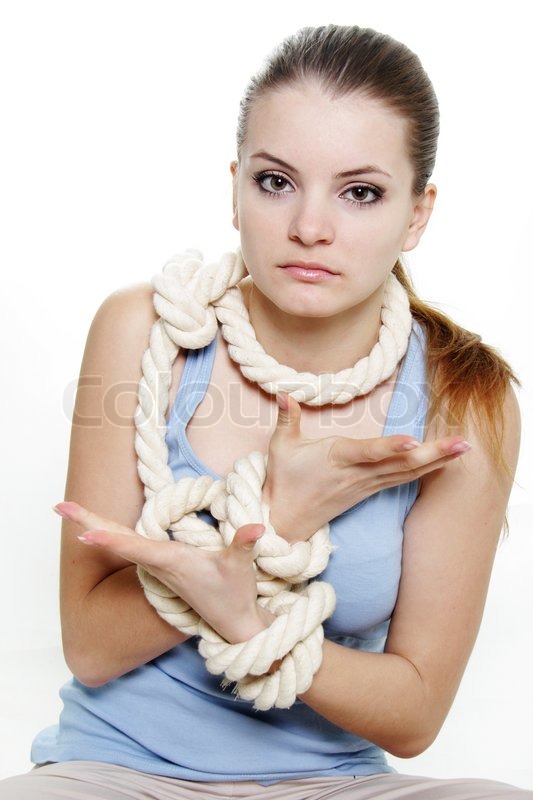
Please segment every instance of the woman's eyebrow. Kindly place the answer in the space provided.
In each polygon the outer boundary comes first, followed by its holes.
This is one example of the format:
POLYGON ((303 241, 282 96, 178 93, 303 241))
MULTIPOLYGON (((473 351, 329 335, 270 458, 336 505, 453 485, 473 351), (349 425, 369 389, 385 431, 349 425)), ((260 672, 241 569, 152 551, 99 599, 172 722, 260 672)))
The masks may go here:
POLYGON ((251 155, 251 158, 262 158, 271 161, 292 172, 298 175, 298 171, 297 169, 281 159, 263 150, 261 150, 251 155))
POLYGON ((383 175, 390 178, 392 177, 389 173, 379 167, 375 165, 370 164, 359 168, 349 170, 339 173, 334 177, 339 178, 348 178, 364 174, 375 173, 383 175))
MULTIPOLYGON (((335 179, 342 179, 359 176, 365 174, 380 174, 389 178, 393 177, 390 174, 376 165, 371 164, 344 171, 335 175, 335 179)), ((298 170, 294 167, 278 157, 271 154, 263 150, 261 150, 251 155, 251 158, 262 158, 270 161, 296 174, 299 174, 298 170)))

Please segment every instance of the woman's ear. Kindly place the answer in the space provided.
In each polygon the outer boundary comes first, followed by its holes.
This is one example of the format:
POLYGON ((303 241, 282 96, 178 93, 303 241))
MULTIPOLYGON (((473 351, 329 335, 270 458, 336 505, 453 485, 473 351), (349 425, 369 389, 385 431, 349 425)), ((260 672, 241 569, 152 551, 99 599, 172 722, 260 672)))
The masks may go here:
POLYGON ((233 213, 233 225, 237 231, 239 228, 238 212, 237 199, 237 190, 238 168, 238 162, 234 160, 230 165, 230 170, 232 175, 233 189, 232 193, 233 213))
POLYGON ((417 245, 429 221, 435 202, 437 191, 435 184, 428 184, 422 193, 417 199, 413 211, 413 215, 408 229, 406 238, 402 247, 402 253, 414 249, 417 245))

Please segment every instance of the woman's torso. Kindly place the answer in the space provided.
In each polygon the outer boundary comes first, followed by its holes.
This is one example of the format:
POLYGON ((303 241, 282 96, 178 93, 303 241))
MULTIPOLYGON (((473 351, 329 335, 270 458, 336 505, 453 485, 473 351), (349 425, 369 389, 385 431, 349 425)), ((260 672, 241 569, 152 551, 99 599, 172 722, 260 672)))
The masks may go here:
MULTIPOLYGON (((59 725, 42 732, 34 742, 33 757, 36 761, 80 759, 108 760, 145 771, 200 781, 252 779, 267 782, 284 778, 317 775, 370 774, 389 770, 381 749, 334 726, 299 701, 290 709, 258 712, 220 687, 219 679, 208 674, 192 639, 153 661, 96 690, 71 681, 61 690, 65 706, 59 725)), ((208 474, 217 477, 228 472, 236 458, 256 449, 265 452, 277 415, 274 401, 246 382, 228 358, 225 346, 215 340, 210 346, 181 357, 175 367, 167 437, 170 464, 175 478, 208 474)), ((331 521, 331 539, 336 548, 321 578, 331 582, 337 593, 337 608, 325 625, 326 636, 353 648, 381 652, 396 598, 400 575, 403 522, 416 496, 415 482, 378 493, 331 521)), ((423 346, 418 329, 414 331, 395 386, 382 386, 371 395, 335 412, 304 410, 302 428, 307 435, 355 435, 360 437, 401 433, 422 437, 426 408, 423 346)))

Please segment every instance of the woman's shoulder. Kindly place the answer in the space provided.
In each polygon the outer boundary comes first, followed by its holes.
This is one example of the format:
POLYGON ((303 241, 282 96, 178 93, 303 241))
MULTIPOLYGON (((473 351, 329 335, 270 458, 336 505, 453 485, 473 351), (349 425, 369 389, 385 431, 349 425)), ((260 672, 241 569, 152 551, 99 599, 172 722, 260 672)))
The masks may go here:
POLYGON ((107 327, 114 327, 119 330, 124 326, 130 329, 153 323, 157 317, 153 304, 153 286, 148 282, 136 283, 115 290, 102 301, 95 314, 92 326, 97 329, 107 327))
POLYGON ((140 283, 127 286, 114 291, 104 299, 96 311, 89 330, 85 349, 83 370, 86 374, 91 370, 99 375, 118 371, 136 378, 140 370, 140 360, 149 343, 151 327, 158 318, 153 305, 153 287, 148 283, 140 283))

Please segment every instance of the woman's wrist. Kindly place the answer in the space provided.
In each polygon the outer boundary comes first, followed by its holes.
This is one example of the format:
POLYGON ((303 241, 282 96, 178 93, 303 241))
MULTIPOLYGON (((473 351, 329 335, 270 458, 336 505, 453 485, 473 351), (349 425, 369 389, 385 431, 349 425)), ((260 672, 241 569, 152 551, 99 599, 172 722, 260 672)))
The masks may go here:
POLYGON ((304 521, 307 519, 305 514, 294 513, 294 503, 286 498, 280 499, 276 498, 272 486, 266 481, 262 490, 262 500, 269 508, 269 520, 276 533, 291 544, 302 541, 307 541, 320 526, 312 527, 304 521))
POLYGON ((228 629, 220 633, 230 644, 235 644, 247 641, 257 634, 269 627, 274 620, 275 616, 256 602, 249 616, 245 618, 241 617, 230 626, 228 624, 228 629))

